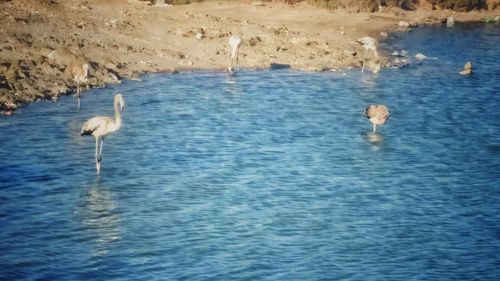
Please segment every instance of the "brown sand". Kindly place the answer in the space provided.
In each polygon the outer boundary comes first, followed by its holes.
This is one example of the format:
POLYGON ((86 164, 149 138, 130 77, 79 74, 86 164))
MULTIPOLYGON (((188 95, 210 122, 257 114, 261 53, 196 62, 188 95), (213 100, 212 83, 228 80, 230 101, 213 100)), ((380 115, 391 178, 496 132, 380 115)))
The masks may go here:
MULTIPOLYGON (((452 11, 431 11, 424 8, 416 12, 389 10, 382 13, 350 13, 343 11, 330 11, 311 6, 303 2, 293 5, 287 5, 281 2, 264 2, 263 7, 250 1, 209 1, 179 6, 151 6, 148 1, 132 0, 15 0, 0 2, 0 110, 9 115, 17 107, 36 100, 56 99, 61 95, 76 92, 76 85, 67 73, 68 66, 75 60, 87 61, 90 65, 89 78, 83 87, 92 87, 115 83, 123 79, 132 79, 145 72, 173 72, 186 69, 211 69, 225 71, 229 61, 228 37, 232 34, 240 35, 243 39, 239 57, 239 67, 266 68, 272 65, 288 65, 295 69, 314 71, 361 66, 364 50, 354 40, 367 35, 378 38, 381 31, 395 31, 400 20, 418 23, 441 23, 452 11)), ((478 20, 488 15, 483 12, 453 13, 457 21, 478 20)))

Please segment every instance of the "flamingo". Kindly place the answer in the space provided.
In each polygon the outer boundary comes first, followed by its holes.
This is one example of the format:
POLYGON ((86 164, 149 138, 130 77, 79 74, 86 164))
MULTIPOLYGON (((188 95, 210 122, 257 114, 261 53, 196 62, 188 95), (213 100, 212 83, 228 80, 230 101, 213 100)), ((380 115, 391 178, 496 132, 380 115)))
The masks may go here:
POLYGON ((423 55, 425 54, 417 53, 415 56, 416 59, 420 61, 422 61, 428 58, 426 57, 428 56, 423 55))
POLYGON ((453 27, 455 22, 455 20, 453 16, 448 16, 446 21, 447 27, 453 27))
POLYGON ((378 41, 372 37, 366 36, 365 37, 359 38, 356 42, 362 45, 365 49, 364 60, 363 59, 362 73, 364 70, 367 54, 367 53, 370 49, 372 51, 377 59, 378 61, 378 55, 377 51, 378 45, 378 41))
POLYGON ((233 73, 232 68, 232 64, 235 59, 236 61, 236 65, 238 62, 238 51, 241 44, 242 40, 239 36, 234 35, 229 37, 229 45, 231 49, 230 58, 230 62, 228 68, 229 72, 233 73))
POLYGON ((77 61, 73 61, 70 65, 69 68, 70 74, 72 78, 77 84, 77 90, 78 106, 78 110, 80 110, 80 83, 83 83, 87 81, 88 72, 89 66, 89 64, 85 62, 83 63, 77 61))
POLYGON ((97 174, 100 174, 100 169, 102 150, 104 137, 120 129, 122 123, 121 116, 121 112, 124 110, 125 104, 123 96, 119 92, 114 98, 114 103, 115 117, 114 121, 111 117, 105 116, 100 116, 94 117, 85 122, 80 132, 81 136, 88 135, 92 135, 96 140, 96 150, 95 154, 97 174))
POLYGON ((466 63, 463 70, 459 72, 459 74, 464 75, 470 75, 472 72, 472 65, 470 61, 466 63))
POLYGON ((381 105, 370 105, 366 108, 364 112, 364 116, 369 119, 369 120, 373 125, 373 132, 376 132, 376 125, 381 125, 385 123, 389 116, 389 112, 388 108, 384 105, 379 104, 381 105))

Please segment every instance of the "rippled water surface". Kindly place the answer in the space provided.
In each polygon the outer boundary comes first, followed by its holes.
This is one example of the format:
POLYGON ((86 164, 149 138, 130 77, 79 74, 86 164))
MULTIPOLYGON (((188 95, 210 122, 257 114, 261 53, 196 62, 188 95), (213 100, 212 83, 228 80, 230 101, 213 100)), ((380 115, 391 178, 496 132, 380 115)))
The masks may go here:
POLYGON ((56 103, 34 103, 0 120, 0 280, 287 280, 496 280, 500 274, 500 193, 500 76, 499 63, 500 27, 491 25, 419 29, 393 41, 397 48, 438 58, 397 70, 384 70, 377 76, 359 71, 308 73, 286 70, 262 71, 241 71, 233 77, 223 73, 205 72, 144 76, 142 82, 129 81, 117 86, 92 90, 83 95, 81 113, 76 112, 76 98, 67 96, 56 103), (97 114, 113 115, 112 102, 115 92, 122 92, 127 104, 121 130, 105 140, 101 176, 96 176, 93 137, 80 137, 79 131, 85 120, 97 114), (385 103, 391 111, 390 120, 373 135, 371 125, 362 115, 363 108, 370 103, 385 103), (468 78, 457 74, 468 59, 472 61, 475 73, 468 78))

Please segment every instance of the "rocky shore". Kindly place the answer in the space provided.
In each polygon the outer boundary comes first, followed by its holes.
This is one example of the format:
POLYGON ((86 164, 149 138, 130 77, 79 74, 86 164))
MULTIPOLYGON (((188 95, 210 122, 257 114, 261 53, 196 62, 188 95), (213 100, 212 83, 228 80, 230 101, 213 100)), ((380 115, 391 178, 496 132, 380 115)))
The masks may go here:
MULTIPOLYGON (((151 72, 174 73, 178 71, 196 69, 211 69, 225 72, 229 61, 228 37, 232 35, 240 35, 243 39, 239 57, 239 67, 250 68, 267 68, 278 65, 306 71, 318 71, 362 66, 364 48, 354 40, 364 36, 370 36, 383 40, 385 33, 393 31, 405 31, 421 24, 443 24, 451 14, 457 21, 469 21, 495 17, 493 12, 457 13, 424 9, 409 12, 397 9, 390 9, 372 13, 351 13, 341 10, 331 11, 315 7, 303 2, 291 5, 281 2, 241 1, 207 1, 184 5, 151 5, 150 1, 130 0, 88 0, 84 1, 70 0, 2 0, 0 6, 0 112, 8 115, 24 104, 38 100, 57 100, 59 96, 76 92, 76 84, 67 70, 74 61, 88 62, 89 74, 83 88, 98 87, 119 82, 124 79, 137 79, 140 74, 151 72)), ((382 52, 382 67, 395 63, 382 52)))

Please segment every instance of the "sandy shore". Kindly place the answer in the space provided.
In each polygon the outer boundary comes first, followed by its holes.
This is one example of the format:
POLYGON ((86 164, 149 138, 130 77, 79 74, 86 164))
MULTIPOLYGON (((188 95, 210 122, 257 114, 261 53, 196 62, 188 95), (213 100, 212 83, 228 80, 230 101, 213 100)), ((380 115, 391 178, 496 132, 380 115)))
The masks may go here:
MULTIPOLYGON (((454 13, 450 11, 432 11, 423 8, 415 12, 389 10, 373 14, 326 10, 311 6, 303 2, 295 5, 287 5, 281 2, 266 2, 262 6, 250 1, 210 1, 179 6, 151 6, 148 1, 130 0, 45 1, 15 0, 0 2, 0 28, 2 36, 0 43, 0 111, 8 115, 16 108, 32 101, 49 99, 56 100, 61 95, 75 92, 76 84, 69 75, 68 66, 75 61, 90 63, 89 77, 83 88, 102 86, 137 77, 146 72, 174 72, 187 69, 210 69, 226 71, 229 59, 228 37, 235 34, 243 37, 243 44, 240 49, 239 67, 254 68, 267 68, 273 65, 284 65, 307 71, 317 71, 340 68, 361 67, 364 50, 355 40, 364 36, 372 36, 380 39, 380 32, 397 31, 400 20, 418 24, 439 24, 449 15, 453 15, 457 21, 479 20, 492 14, 486 12, 454 13)), ((382 65, 388 62, 387 56, 382 56, 382 65)))

